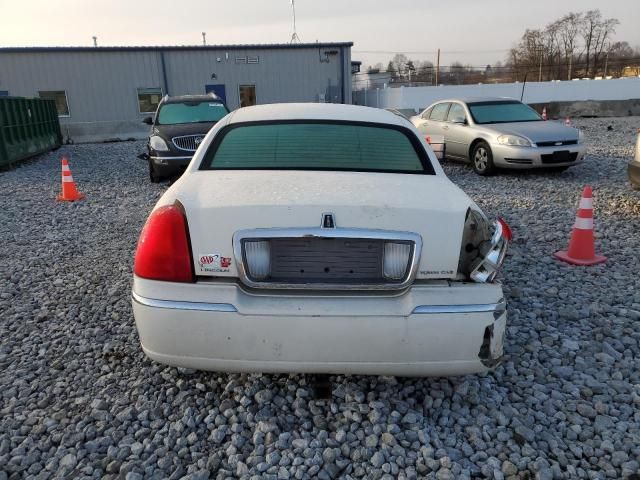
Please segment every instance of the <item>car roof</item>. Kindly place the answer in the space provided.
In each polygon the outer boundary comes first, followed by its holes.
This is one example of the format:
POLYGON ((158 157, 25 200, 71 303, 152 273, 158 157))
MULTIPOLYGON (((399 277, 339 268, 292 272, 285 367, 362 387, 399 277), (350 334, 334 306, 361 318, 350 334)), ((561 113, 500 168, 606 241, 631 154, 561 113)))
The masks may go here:
POLYGON ((212 93, 207 94, 197 95, 189 95, 171 96, 171 97, 167 95, 162 99, 161 103, 166 104, 172 103, 195 102, 199 102, 210 101, 222 103, 222 101, 219 97, 212 93))
POLYGON ((458 97, 456 98, 451 98, 438 100, 433 102, 432 105, 437 103, 454 102, 472 103, 481 102, 512 101, 519 101, 518 99, 509 97, 458 97))
POLYGON ((260 121, 287 120, 326 120, 388 124, 407 127, 407 121, 392 112, 377 108, 352 105, 315 103, 283 103, 279 104, 267 104, 241 108, 233 112, 229 119, 228 124, 260 121))

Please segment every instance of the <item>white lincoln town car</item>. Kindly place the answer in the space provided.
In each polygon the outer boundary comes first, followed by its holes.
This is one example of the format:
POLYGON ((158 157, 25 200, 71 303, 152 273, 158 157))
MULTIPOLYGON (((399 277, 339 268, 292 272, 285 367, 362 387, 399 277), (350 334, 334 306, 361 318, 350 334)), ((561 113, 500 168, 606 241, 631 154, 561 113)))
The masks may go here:
POLYGON ((411 123, 390 112, 366 107, 320 104, 277 104, 244 108, 227 115, 207 134, 183 176, 166 191, 152 211, 141 234, 135 258, 132 298, 133 310, 143 350, 152 359, 168 365, 217 371, 331 373, 413 376, 452 375, 482 372, 494 367, 502 360, 507 308, 497 274, 504 259, 511 232, 504 220, 489 221, 474 202, 446 177, 429 146, 411 123))

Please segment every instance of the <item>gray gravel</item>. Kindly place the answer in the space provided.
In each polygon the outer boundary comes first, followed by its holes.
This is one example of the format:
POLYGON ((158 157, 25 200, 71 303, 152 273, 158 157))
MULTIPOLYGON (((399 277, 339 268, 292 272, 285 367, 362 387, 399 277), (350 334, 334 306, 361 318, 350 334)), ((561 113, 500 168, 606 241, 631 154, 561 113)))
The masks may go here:
POLYGON ((639 473, 640 445, 640 289, 638 284, 640 193, 631 191, 626 180, 626 165, 640 118, 577 120, 586 130, 592 152, 584 163, 563 173, 506 173, 483 180, 464 165, 445 163, 445 170, 491 215, 505 216, 516 235, 503 276, 510 307, 505 363, 489 375, 447 379, 404 379, 380 377, 335 377, 332 401, 314 401, 303 376, 226 375, 165 368, 146 359, 140 350, 129 304, 132 253, 146 214, 167 186, 148 184, 144 163, 135 158, 142 143, 69 146, 0 175, 2 206, 0 213, 0 463, 0 478, 212 478, 426 478, 430 479, 487 478, 501 479, 622 478, 639 473), (566 246, 581 190, 586 183, 594 186, 599 252, 609 256, 608 264, 587 268, 570 267, 552 259, 551 253, 566 246), (70 153, 72 172, 87 200, 72 204, 55 203, 60 173, 59 157, 70 153))

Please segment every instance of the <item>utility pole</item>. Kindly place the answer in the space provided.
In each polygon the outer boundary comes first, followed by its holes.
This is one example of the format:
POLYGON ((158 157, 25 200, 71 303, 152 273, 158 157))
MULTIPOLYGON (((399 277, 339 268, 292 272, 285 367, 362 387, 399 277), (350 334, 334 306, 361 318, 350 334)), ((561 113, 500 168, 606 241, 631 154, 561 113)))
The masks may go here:
POLYGON ((438 86, 439 78, 440 57, 440 50, 438 47, 437 54, 436 70, 435 75, 435 86, 438 86))
POLYGON ((202 32, 202 40, 203 46, 206 46, 206 32, 202 32))
POLYGON ((97 36, 94 36, 92 37, 93 41, 93 46, 95 47, 99 46, 97 44, 97 36))
POLYGON ((538 81, 541 82, 542 80, 542 69, 543 57, 544 49, 543 45, 540 45, 539 48, 539 54, 540 58, 539 67, 539 77, 538 81))
POLYGON ((291 38, 290 43, 300 43, 301 41, 297 34, 296 25, 295 3, 295 0, 290 0, 291 6, 292 6, 293 24, 293 32, 291 38))

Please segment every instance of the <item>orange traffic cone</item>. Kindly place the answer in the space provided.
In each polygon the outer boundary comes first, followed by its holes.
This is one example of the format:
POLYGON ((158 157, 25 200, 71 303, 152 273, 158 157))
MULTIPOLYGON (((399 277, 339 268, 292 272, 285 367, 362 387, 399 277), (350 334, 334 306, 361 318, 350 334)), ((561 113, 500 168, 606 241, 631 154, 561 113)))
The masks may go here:
POLYGON ((571 121, 569 117, 568 116, 566 117, 564 122, 565 126, 571 126, 571 121))
POLYGON ((74 201, 83 199, 85 196, 78 192, 77 188, 72 176, 67 159, 63 157, 62 160, 62 194, 57 197, 57 201, 74 201))
POLYGON ((595 245, 593 227, 593 207, 592 188, 586 185, 581 199, 575 223, 573 227, 568 250, 555 252, 554 257, 571 264, 586 266, 599 264, 605 262, 608 258, 595 254, 595 245))
POLYGON ((543 107, 542 113, 541 115, 544 121, 545 120, 546 122, 547 118, 548 120, 547 113, 546 107, 543 107))

